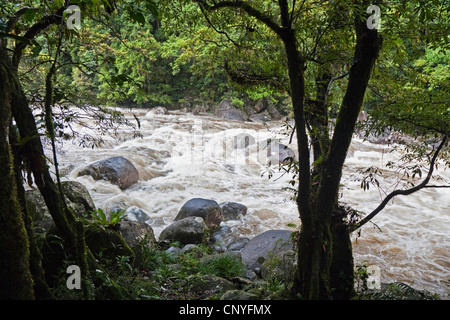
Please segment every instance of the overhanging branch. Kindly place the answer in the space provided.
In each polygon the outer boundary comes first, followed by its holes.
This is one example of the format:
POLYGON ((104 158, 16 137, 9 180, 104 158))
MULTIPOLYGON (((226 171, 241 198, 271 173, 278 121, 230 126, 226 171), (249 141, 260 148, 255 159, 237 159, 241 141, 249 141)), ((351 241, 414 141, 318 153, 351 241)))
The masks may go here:
POLYGON ((424 188, 432 187, 427 185, 431 178, 433 173, 435 164, 437 157, 447 141, 447 136, 444 136, 440 144, 436 150, 430 162, 429 171, 425 179, 418 185, 412 188, 404 190, 396 190, 387 195, 385 199, 379 204, 379 206, 363 219, 360 222, 350 226, 349 231, 350 233, 358 229, 364 225, 376 216, 379 212, 383 210, 390 200, 399 195, 409 195, 424 188))
MULTIPOLYGON (((28 40, 32 40, 42 32, 52 25, 61 22, 63 18, 63 13, 66 8, 65 7, 61 7, 53 14, 45 16, 32 26, 28 30, 23 37, 28 40)), ((23 52, 27 45, 27 43, 23 41, 16 43, 14 50, 12 62, 14 71, 17 71, 23 52)))
POLYGON ((214 11, 223 8, 235 8, 244 10, 247 14, 255 18, 263 23, 273 31, 280 36, 282 35, 282 28, 274 21, 268 16, 262 12, 258 10, 248 3, 244 1, 226 1, 216 2, 211 7, 206 1, 202 0, 195 0, 202 8, 208 11, 214 11))

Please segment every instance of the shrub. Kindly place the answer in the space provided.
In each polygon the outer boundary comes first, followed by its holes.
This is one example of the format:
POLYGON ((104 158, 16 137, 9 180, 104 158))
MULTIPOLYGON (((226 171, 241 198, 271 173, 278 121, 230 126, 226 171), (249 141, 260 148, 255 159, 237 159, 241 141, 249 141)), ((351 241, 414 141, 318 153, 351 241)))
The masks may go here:
POLYGON ((240 260, 232 255, 228 254, 224 254, 226 255, 210 256, 206 257, 203 262, 199 268, 200 273, 205 274, 213 274, 219 276, 219 277, 230 278, 243 275, 245 271, 244 267, 240 260))

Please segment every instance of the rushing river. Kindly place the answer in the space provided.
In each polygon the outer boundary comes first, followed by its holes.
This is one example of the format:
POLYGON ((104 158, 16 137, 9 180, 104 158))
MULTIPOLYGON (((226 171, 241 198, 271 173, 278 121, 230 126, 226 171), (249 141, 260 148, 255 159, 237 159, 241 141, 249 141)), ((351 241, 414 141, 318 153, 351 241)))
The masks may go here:
MULTIPOLYGON (((157 236, 174 218, 183 204, 191 198, 207 198, 219 202, 232 201, 242 203, 248 207, 247 214, 239 220, 226 222, 235 233, 250 238, 268 229, 289 229, 288 224, 299 225, 298 213, 290 191, 285 190, 292 175, 279 173, 275 164, 268 168, 267 139, 279 141, 296 151, 295 142, 289 144, 289 133, 282 122, 270 122, 265 125, 260 123, 229 121, 208 115, 195 116, 189 113, 173 112, 165 115, 146 110, 133 111, 139 117, 142 137, 134 137, 131 131, 124 128, 118 139, 103 137, 105 141, 102 146, 94 149, 80 147, 77 143, 65 141, 59 151, 59 160, 61 167, 74 169, 64 178, 82 182, 88 189, 97 207, 108 210, 118 205, 126 207, 136 206, 144 210, 152 218, 149 222, 157 236), (112 156, 123 156, 130 160, 139 171, 140 181, 123 191, 106 181, 95 181, 89 176, 77 177, 77 170, 91 163, 112 156), (274 170, 272 179, 268 178, 268 169, 274 170), (247 140, 235 140, 244 135, 248 136, 247 140)), ((406 197, 397 197, 372 221, 377 225, 368 224, 363 228, 360 236, 353 236, 355 262, 380 266, 382 282, 400 281, 422 289, 448 297, 450 285, 450 189, 425 189, 406 197)), ((398 160, 399 154, 386 145, 378 145, 354 138, 345 165, 341 201, 359 210, 368 213, 380 203, 380 191, 374 187, 364 191, 360 187, 362 175, 357 171, 372 166, 383 167, 383 175, 379 181, 389 191, 396 185, 395 172, 384 167, 387 162, 398 160)), ((450 171, 441 169, 438 174, 449 182, 450 171)))

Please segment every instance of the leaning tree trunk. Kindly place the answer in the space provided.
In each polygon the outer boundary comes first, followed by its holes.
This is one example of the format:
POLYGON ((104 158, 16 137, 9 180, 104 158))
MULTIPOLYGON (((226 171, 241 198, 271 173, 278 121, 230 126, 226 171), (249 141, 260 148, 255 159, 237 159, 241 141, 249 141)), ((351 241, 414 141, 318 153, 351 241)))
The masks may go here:
POLYGON ((329 297, 329 293, 331 254, 331 238, 330 225, 326 215, 318 216, 311 206, 311 179, 308 140, 304 109, 304 61, 298 52, 295 32, 290 25, 289 15, 286 1, 279 1, 280 5, 283 28, 282 38, 285 48, 288 64, 288 68, 292 101, 294 112, 299 154, 299 184, 297 202, 302 225, 298 241, 298 270, 294 287, 295 293, 303 299, 325 299, 329 297))
POLYGON ((3 47, 0 46, 0 209, 0 299, 34 299, 33 282, 30 270, 29 259, 30 255, 27 235, 18 199, 14 171, 13 172, 14 163, 9 142, 9 130, 11 119, 11 107, 10 103, 11 99, 10 70, 7 64, 6 54, 3 47))
POLYGON ((25 140, 21 150, 27 164, 29 170, 33 173, 34 181, 43 197, 50 214, 60 235, 64 241, 64 247, 77 263, 81 270, 83 280, 82 283, 82 293, 84 297, 88 297, 88 288, 85 280, 89 275, 88 261, 95 264, 85 243, 84 234, 84 228, 81 222, 77 221, 70 210, 64 205, 63 196, 59 191, 58 187, 51 177, 47 164, 45 160, 46 159, 34 117, 20 83, 15 73, 12 78, 12 112, 18 128, 21 138, 25 140))

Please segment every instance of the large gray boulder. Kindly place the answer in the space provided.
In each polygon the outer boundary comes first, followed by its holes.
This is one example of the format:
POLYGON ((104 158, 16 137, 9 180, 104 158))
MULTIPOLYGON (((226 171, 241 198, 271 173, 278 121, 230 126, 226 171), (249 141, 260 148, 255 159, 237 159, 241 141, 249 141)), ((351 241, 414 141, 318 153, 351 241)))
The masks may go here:
POLYGON ((280 252, 285 251, 290 249, 293 250, 293 244, 291 238, 291 231, 287 230, 268 230, 252 238, 244 247, 241 251, 242 261, 248 270, 253 270, 256 268, 261 268, 263 263, 270 257, 280 252))
POLYGON ((206 243, 209 237, 209 230, 203 218, 199 217, 191 216, 174 222, 164 229, 162 231, 159 237, 159 241, 177 241, 184 245, 187 244, 191 244, 206 243))
POLYGON ((246 121, 247 118, 243 111, 240 110, 231 105, 231 102, 227 100, 224 100, 220 102, 220 103, 216 108, 214 112, 214 115, 218 117, 224 118, 229 120, 242 121, 246 121))
POLYGON ((122 189, 125 189, 137 182, 139 179, 139 172, 135 167, 128 159, 118 156, 120 157, 112 157, 102 160, 96 162, 91 164, 79 171, 78 176, 90 175, 96 180, 106 180, 118 186, 122 189))
MULTIPOLYGON (((136 206, 132 206, 127 208, 124 214, 126 215, 125 221, 126 220, 131 221, 135 221, 143 223, 145 223, 151 219, 151 218, 147 212, 136 206)), ((119 210, 122 209, 119 205, 119 210)))
POLYGON ((193 198, 184 204, 175 218, 175 221, 189 217, 194 216, 203 218, 208 228, 212 230, 216 228, 223 220, 223 214, 221 209, 219 205, 216 201, 207 199, 199 198, 193 198))
POLYGON ((255 122, 267 122, 271 121, 271 119, 267 112, 262 112, 264 113, 258 113, 250 116, 249 119, 250 121, 255 122))

